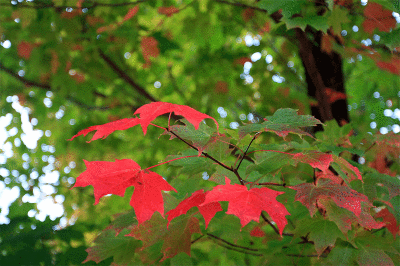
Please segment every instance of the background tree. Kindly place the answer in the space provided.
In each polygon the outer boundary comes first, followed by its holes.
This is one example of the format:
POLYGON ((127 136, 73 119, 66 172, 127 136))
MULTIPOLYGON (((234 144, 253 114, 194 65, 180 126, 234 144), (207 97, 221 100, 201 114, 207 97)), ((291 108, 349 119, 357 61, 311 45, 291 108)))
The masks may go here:
MULTIPOLYGON (((339 126, 352 122, 347 128, 331 130, 332 149, 348 160, 354 158, 356 166, 367 165, 376 169, 379 173, 396 176, 399 172, 398 132, 400 80, 400 37, 398 1, 313 1, 307 0, 217 1, 64 1, 37 0, 33 1, 0 1, 0 46, 1 111, 8 129, 8 137, 2 157, 3 187, 20 191, 16 201, 10 206, 9 223, 1 226, 0 250, 5 262, 19 261, 26 264, 78 264, 86 258, 85 250, 98 233, 110 224, 113 214, 131 210, 126 198, 110 197, 94 207, 91 189, 69 189, 77 176, 86 169, 82 161, 112 161, 116 159, 135 158, 139 165, 153 165, 187 146, 183 143, 169 142, 165 136, 156 141, 160 131, 149 131, 145 138, 131 138, 141 133, 139 128, 116 132, 101 142, 86 143, 82 138, 69 142, 65 141, 84 128, 130 117, 138 107, 150 102, 160 101, 188 105, 217 119, 221 126, 235 129, 243 123, 258 123, 262 117, 271 115, 279 108, 299 108, 299 114, 312 114, 323 122, 335 119, 339 126), (370 139, 364 153, 348 150, 346 134, 362 138, 369 133, 378 138, 378 131, 383 134, 391 131, 391 140, 370 139), (36 202, 53 199, 64 206, 63 218, 46 218, 36 202), (31 124, 43 135, 36 144, 28 144, 25 137, 31 124), (52 231, 61 222, 63 230, 52 231)), ((399 195, 390 199, 387 210, 399 221, 399 195)), ((163 165, 158 172, 168 179, 177 175, 177 169, 163 165)), ((209 261, 230 262, 237 250, 222 258, 210 252, 209 261)), ((212 176, 212 171, 202 170, 193 176, 212 176)), ((280 142, 273 137, 263 137, 263 142, 280 142)), ((218 239, 217 244, 229 248, 225 245, 218 239)), ((111 263, 111 257, 103 263, 111 263)))

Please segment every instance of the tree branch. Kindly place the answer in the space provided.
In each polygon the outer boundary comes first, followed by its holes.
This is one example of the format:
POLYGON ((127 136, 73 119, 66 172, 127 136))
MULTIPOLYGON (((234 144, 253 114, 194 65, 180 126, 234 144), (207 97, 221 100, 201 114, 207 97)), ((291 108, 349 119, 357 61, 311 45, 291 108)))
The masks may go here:
MULTIPOLYGON (((51 91, 52 89, 50 85, 46 83, 41 83, 29 80, 21 76, 20 76, 12 70, 0 64, 0 70, 5 72, 19 81, 23 83, 27 86, 37 87, 38 88, 51 91)), ((107 110, 111 108, 108 106, 91 106, 86 104, 71 96, 67 96, 66 99, 71 102, 79 106, 88 110, 107 110)), ((98 92, 94 92, 95 95, 101 97, 105 98, 106 96, 98 92)))
POLYGON ((0 64, 0 70, 1 70, 7 73, 23 83, 27 86, 32 86, 37 87, 42 89, 51 90, 51 86, 48 84, 40 83, 33 81, 27 79, 21 76, 20 76, 12 70, 0 64))
POLYGON ((153 102, 157 102, 157 100, 146 91, 143 87, 138 84, 130 77, 109 57, 99 48, 98 50, 100 55, 105 62, 117 73, 119 77, 123 79, 126 82, 138 92, 149 100, 153 102))
MULTIPOLYGON (((10 3, 0 3, 0 6, 7 6, 15 8, 21 8, 42 9, 50 8, 61 9, 72 8, 75 6, 56 6, 54 3, 50 4, 25 4, 19 3, 16 5, 14 5, 10 3)), ((118 7, 123 6, 136 5, 140 3, 146 2, 149 0, 138 0, 133 2, 115 3, 102 3, 94 2, 89 6, 85 6, 84 4, 83 8, 94 8, 98 6, 101 7, 118 7)), ((89 1, 84 2, 87 3, 91 1, 89 1)))

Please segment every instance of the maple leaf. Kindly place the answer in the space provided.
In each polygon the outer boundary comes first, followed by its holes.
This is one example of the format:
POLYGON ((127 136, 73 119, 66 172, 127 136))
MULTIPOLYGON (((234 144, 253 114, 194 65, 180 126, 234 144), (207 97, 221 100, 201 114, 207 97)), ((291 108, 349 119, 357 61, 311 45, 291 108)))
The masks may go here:
POLYGON ((373 207, 372 204, 366 202, 362 202, 361 207, 361 212, 359 216, 356 215, 350 211, 340 207, 335 204, 332 199, 325 198, 321 198, 318 202, 320 207, 324 209, 326 213, 326 217, 331 221, 335 223, 342 232, 343 234, 347 234, 348 231, 351 230, 352 224, 355 222, 359 223, 361 226, 367 229, 378 229, 385 225, 384 223, 375 221, 375 220, 370 213, 370 209, 373 207))
POLYGON ((21 41, 18 45, 17 49, 18 51, 18 55, 23 58, 27 60, 30 58, 31 53, 33 49, 36 45, 25 41, 21 41))
POLYGON ((140 241, 131 237, 128 237, 121 234, 115 237, 115 233, 111 230, 106 229, 98 236, 97 236, 93 242, 95 245, 85 250, 88 254, 87 258, 82 262, 94 261, 98 263, 110 257, 113 257, 113 262, 117 265, 125 265, 134 260, 135 252, 141 245, 140 241), (130 252, 126 252, 126 250, 130 250, 130 252))
POLYGON ((328 170, 330 164, 333 160, 332 155, 316 151, 307 151, 309 152, 297 153, 292 156, 294 160, 309 164, 310 165, 314 168, 317 168, 324 172, 328 170))
MULTIPOLYGON (((130 9, 124 17, 123 20, 117 23, 113 23, 106 26, 99 27, 96 31, 98 34, 106 31, 110 31, 115 29, 120 26, 126 21, 130 19, 135 16, 139 9, 139 6, 135 6, 135 7, 130 9)), ((97 19, 92 19, 92 21, 95 25, 96 24, 102 21, 101 17, 100 19, 95 18, 97 19)))
POLYGON ((290 133, 296 134, 300 136, 305 135, 312 137, 312 135, 300 129, 300 127, 306 127, 315 126, 318 124, 322 124, 319 120, 310 115, 298 115, 296 110, 288 108, 281 108, 276 111, 273 115, 265 118, 266 121, 260 124, 247 124, 249 125, 239 127, 239 137, 241 138, 248 134, 252 132, 261 132, 259 131, 273 132, 280 136, 284 138, 290 133))
POLYGON ((118 195, 122 197, 124 196, 126 188, 134 185, 135 189, 129 204, 134 208, 139 224, 151 218, 152 214, 157 211, 164 216, 164 211, 163 200, 161 190, 165 191, 176 190, 165 181, 161 176, 154 172, 148 171, 142 171, 137 163, 129 159, 123 159, 114 161, 116 162, 94 161, 91 162, 84 160, 87 170, 78 176, 74 187, 84 187, 90 185, 94 187, 95 204, 98 204, 100 198, 106 195, 111 194, 118 195))
POLYGON ((394 74, 399 75, 400 75, 400 58, 397 58, 393 56, 389 62, 381 61, 377 61, 376 64, 378 67, 384 70, 386 70, 394 74))
POLYGON ((377 213, 376 217, 380 217, 383 218, 383 222, 386 224, 386 228, 391 232, 394 238, 395 239, 396 239, 396 235, 398 235, 400 231, 400 229, 399 225, 396 220, 396 219, 392 213, 386 208, 377 213))
POLYGON ((381 31, 388 32, 392 29, 396 27, 396 20, 393 16, 391 11, 387 9, 383 8, 383 6, 379 4, 375 3, 368 3, 364 11, 364 16, 366 17, 362 25, 363 25, 365 32, 369 33, 373 33, 373 32, 377 27, 381 31))
POLYGON ((320 179, 316 185, 309 183, 305 183, 290 187, 292 189, 297 191, 295 198, 295 200, 299 201, 305 206, 309 209, 310 215, 313 216, 317 210, 318 200, 322 198, 331 198, 337 205, 346 209, 352 212, 357 216, 360 216, 361 212, 361 202, 368 202, 368 198, 364 195, 353 190, 346 186, 342 186, 334 183, 328 179, 320 179))
POLYGON ((295 234, 296 236, 308 234, 308 239, 314 242, 316 251, 318 255, 321 255, 326 248, 330 246, 334 246, 337 238, 341 238, 346 241, 346 239, 336 225, 332 222, 321 218, 313 219, 305 218, 298 223, 295 230, 295 234))
POLYGON ((170 17, 174 14, 179 12, 180 10, 177 8, 173 6, 168 6, 170 7, 159 7, 158 9, 158 13, 166 15, 169 17, 170 17))
POLYGON ((158 57, 158 56, 160 52, 158 46, 158 42, 155 38, 150 36, 151 37, 142 37, 140 47, 141 45, 142 55, 146 62, 144 66, 142 67, 146 68, 150 67, 151 63, 150 59, 151 57, 154 58, 158 57))
POLYGON ((215 215, 218 211, 222 211, 222 208, 219 202, 213 202, 200 206, 200 205, 204 203, 206 196, 208 192, 204 192, 204 190, 198 190, 193 193, 190 197, 180 202, 176 208, 166 213, 168 217, 168 224, 175 218, 183 214, 186 214, 187 211, 193 207, 197 207, 202 215, 205 221, 206 228, 211 220, 215 215))
POLYGON ((244 186, 236 184, 232 185, 231 186, 229 177, 225 177, 225 185, 218 185, 214 187, 212 191, 208 192, 205 201, 200 206, 208 204, 212 202, 225 201, 229 201, 228 209, 226 213, 235 215, 240 219, 242 228, 252 220, 258 222, 262 211, 266 211, 274 222, 277 224, 281 237, 284 228, 287 224, 286 215, 290 215, 284 205, 276 200, 277 196, 284 193, 267 188, 253 188, 249 190, 244 186))
POLYGON ((250 231, 250 235, 256 237, 264 237, 266 235, 264 231, 259 228, 261 227, 257 226, 250 231))
POLYGON ((174 112, 176 115, 180 115, 185 117, 190 123, 194 125, 196 131, 199 127, 200 122, 204 120, 205 118, 209 118, 213 120, 217 126, 217 131, 219 126, 216 120, 212 117, 202 113, 188 106, 175 104, 164 102, 153 102, 140 107, 136 110, 134 114, 140 114, 140 123, 144 134, 148 133, 147 132, 147 128, 150 123, 159 116, 163 114, 170 113, 174 112))
POLYGON ((198 219, 194 217, 184 217, 180 219, 175 219, 167 229, 166 220, 162 218, 160 214, 155 214, 151 219, 134 227, 130 233, 126 235, 133 237, 142 241, 143 245, 139 252, 160 241, 163 241, 162 251, 164 255, 161 261, 162 261, 168 258, 172 258, 180 252, 184 252, 190 256, 191 244, 191 235, 195 233, 201 234, 201 232, 198 219))
POLYGON ((247 62, 251 62, 250 63, 252 62, 250 58, 246 57, 242 57, 237 59, 232 63, 236 64, 243 65, 247 62))
POLYGON ((125 130, 131 127, 138 125, 140 122, 139 118, 125 118, 123 119, 111 122, 101 125, 92 126, 86 129, 80 131, 70 139, 68 140, 71 141, 78 136, 82 135, 86 136, 89 132, 93 131, 97 131, 89 142, 96 140, 101 138, 104 139, 109 135, 115 131, 118 130, 125 130))
POLYGON ((343 158, 335 155, 332 155, 333 160, 334 164, 332 164, 332 166, 339 174, 343 179, 346 183, 350 182, 354 180, 362 180, 362 177, 358 168, 353 166, 347 161, 343 158))

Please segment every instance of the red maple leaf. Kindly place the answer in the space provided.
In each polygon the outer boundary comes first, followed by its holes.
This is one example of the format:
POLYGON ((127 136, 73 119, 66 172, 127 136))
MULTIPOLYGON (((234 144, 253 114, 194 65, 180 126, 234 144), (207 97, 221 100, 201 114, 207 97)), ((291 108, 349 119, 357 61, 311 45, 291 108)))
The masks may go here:
POLYGON ((18 51, 18 55, 23 58, 27 60, 30 58, 31 53, 33 49, 36 45, 25 41, 21 41, 18 45, 17 49, 18 51))
POLYGON ((196 191, 188 198, 179 203, 177 207, 173 209, 166 213, 168 217, 168 225, 174 218, 186 213, 190 209, 193 207, 197 207, 202 215, 205 221, 206 229, 211 219, 215 216, 218 211, 222 211, 222 208, 219 202, 213 202, 200 206, 200 205, 204 203, 206 196, 208 192, 204 192, 203 190, 196 191))
POLYGON ((276 200, 277 196, 284 193, 267 188, 253 188, 249 190, 244 186, 236 184, 232 185, 231 186, 229 178, 225 177, 225 185, 219 185, 214 187, 206 196, 204 203, 200 206, 208 204, 212 202, 225 201, 229 201, 229 206, 226 213, 235 215, 240 219, 242 228, 252 220, 258 222, 262 211, 266 211, 274 222, 277 224, 281 237, 284 228, 287 223, 286 215, 290 215, 284 205, 276 200))
POLYGON ((200 122, 207 118, 214 120, 218 129, 218 124, 216 120, 212 117, 202 113, 188 106, 175 104, 164 102, 154 102, 145 105, 137 109, 134 114, 140 114, 140 123, 142 127, 143 133, 146 134, 148 125, 157 117, 163 114, 170 113, 174 112, 176 115, 180 115, 185 117, 189 122, 193 124, 196 130, 199 128, 200 122))
POLYGON ((124 15, 123 21, 127 21, 128 20, 135 16, 139 9, 139 6, 135 6, 134 8, 129 9, 129 10, 125 16, 124 15))
POLYGON ((386 70, 394 74, 399 75, 400 75, 400 58, 397 58, 393 56, 389 62, 381 61, 377 61, 376 64, 378 67, 384 70, 386 70))
POLYGON ((346 186, 342 186, 333 182, 328 179, 320 179, 316 185, 309 183, 305 183, 290 187, 292 189, 297 191, 295 198, 295 200, 299 201, 305 206, 309 209, 310 215, 313 216, 317 210, 318 201, 319 199, 330 198, 339 206, 344 208, 352 212, 357 216, 360 216, 361 212, 361 202, 368 202, 368 197, 354 190, 353 190, 346 186))
POLYGON ((101 125, 92 126, 86 129, 80 131, 70 139, 69 138, 69 142, 78 136, 82 135, 86 136, 89 132, 93 131, 97 131, 89 142, 102 138, 104 139, 109 135, 115 131, 118 130, 125 130, 131 127, 135 126, 139 124, 139 118, 126 118, 119 120, 108 123, 101 125))
POLYGON ((325 211, 325 216, 331 221, 335 222, 339 229, 345 234, 352 228, 352 224, 357 223, 363 227, 367 229, 378 229, 384 226, 384 223, 378 222, 374 219, 370 213, 371 208, 373 208, 372 204, 368 202, 361 202, 361 212, 359 216, 357 216, 353 213, 336 205, 332 199, 324 198, 320 198, 317 205, 325 211))
POLYGON ((386 228, 390 231, 395 239, 396 237, 396 235, 400 233, 400 229, 399 225, 396 220, 396 219, 392 213, 386 208, 377 213, 376 217, 380 217, 383 218, 383 222, 386 224, 386 228))
POLYGON ((265 232, 261 230, 259 226, 257 226, 250 231, 250 235, 256 237, 264 237, 266 235, 265 232))
POLYGON ((391 11, 387 9, 384 9, 382 5, 375 3, 368 3, 365 9, 364 8, 364 13, 365 19, 362 25, 363 25, 365 32, 369 33, 373 33, 373 32, 377 27, 381 31, 388 32, 396 26, 396 20, 393 16, 391 11))
POLYGON ((173 6, 168 6, 170 7, 159 7, 158 9, 158 13, 166 15, 169 17, 170 17, 174 14, 179 12, 180 10, 177 8, 173 6))
POLYGON ((308 151, 310 152, 298 153, 294 154, 293 159, 300 162, 310 164, 313 168, 317 168, 324 172, 328 170, 330 164, 333 160, 332 155, 316 151, 308 151))
POLYGON ((116 162, 94 161, 91 162, 84 160, 87 170, 78 176, 74 187, 84 187, 90 185, 94 187, 95 204, 98 204, 100 198, 108 194, 118 195, 122 197, 124 196, 126 188, 133 186, 135 187, 130 203, 134 210, 139 223, 142 223, 150 218, 156 210, 162 215, 164 215, 164 208, 161 190, 165 191, 176 190, 165 181, 161 176, 154 172, 142 170, 138 164, 132 160, 128 159, 124 159, 114 161, 116 162))
POLYGON ((150 59, 151 57, 154 58, 158 57, 159 53, 158 42, 155 38, 150 36, 151 37, 142 37, 140 47, 141 45, 142 55, 146 62, 144 66, 142 67, 146 68, 150 67, 151 63, 150 59))
POLYGON ((244 65, 246 62, 252 62, 250 58, 246 57, 242 57, 237 59, 234 61, 234 64, 244 65))

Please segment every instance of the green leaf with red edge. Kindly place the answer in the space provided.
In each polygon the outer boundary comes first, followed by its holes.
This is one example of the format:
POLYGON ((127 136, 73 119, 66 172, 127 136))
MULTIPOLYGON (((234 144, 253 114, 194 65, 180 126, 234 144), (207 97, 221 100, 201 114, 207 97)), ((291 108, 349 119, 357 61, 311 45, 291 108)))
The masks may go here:
POLYGON ((386 225, 385 227, 391 232, 395 240, 397 235, 400 233, 400 228, 398 222, 397 223, 395 216, 387 209, 389 208, 386 208, 377 213, 376 217, 380 217, 383 218, 383 223, 387 224, 386 225))
POLYGON ((215 215, 218 212, 223 210, 219 202, 213 202, 200 206, 200 205, 204 203, 206 196, 208 192, 204 192, 204 190, 199 190, 194 192, 190 197, 180 202, 176 208, 166 213, 168 221, 168 226, 174 218, 187 213, 187 211, 193 207, 197 207, 202 215, 205 221, 206 228, 211 220, 215 215))
POLYGON ((130 236, 140 240, 143 242, 143 247, 140 249, 143 250, 155 244, 160 241, 163 241, 163 245, 161 250, 164 255, 161 261, 173 257, 180 252, 186 252, 190 257, 191 243, 191 238, 192 234, 197 233, 201 234, 201 232, 198 219, 194 217, 186 217, 182 216, 172 221, 167 228, 167 221, 158 214, 155 214, 151 219, 135 227, 127 236, 130 236))
POLYGON ((78 136, 82 135, 86 136, 89 132, 93 131, 97 131, 89 142, 96 140, 101 138, 104 139, 109 135, 115 131, 118 130, 125 130, 129 128, 133 127, 139 124, 140 122, 139 118, 123 118, 125 119, 118 120, 101 125, 92 126, 86 129, 80 131, 70 139, 68 140, 71 141, 78 136))
POLYGON ((353 223, 358 223, 363 227, 370 230, 373 229, 378 229, 384 226, 385 224, 381 222, 375 220, 370 213, 370 209, 373 207, 371 203, 363 202, 361 204, 361 215, 357 216, 349 210, 342 208, 338 206, 330 199, 326 198, 319 199, 319 206, 325 209, 326 213, 326 217, 331 221, 335 223, 345 236, 349 230, 351 230, 353 223))
POLYGON ((362 25, 363 25, 364 31, 368 33, 373 33, 374 30, 377 29, 384 32, 390 32, 390 30, 395 28, 397 23, 395 18, 393 16, 391 10, 385 9, 381 4, 373 3, 368 3, 364 10, 365 19, 362 25))
POLYGON ((143 172, 137 163, 129 159, 124 159, 113 162, 95 161, 91 162, 84 160, 87 170, 77 177, 74 187, 84 187, 90 185, 94 187, 95 204, 98 204, 100 198, 108 194, 114 194, 123 197, 127 187, 134 185, 135 189, 129 204, 134 208, 139 224, 151 218, 152 214, 157 211, 162 215, 164 215, 163 197, 160 191, 177 191, 165 181, 161 176, 154 172, 144 170, 143 172))
POLYGON ((289 133, 296 134, 300 136, 305 135, 312 137, 312 135, 302 130, 301 127, 306 127, 315 126, 318 124, 322 124, 319 120, 310 115, 298 115, 296 110, 288 108, 281 108, 276 111, 273 115, 265 118, 266 121, 260 124, 251 124, 244 126, 239 127, 239 134, 240 138, 252 132, 270 131, 276 133, 277 135, 285 138, 289 133))
POLYGON ((199 127, 200 122, 207 118, 213 119, 217 127, 217 131, 219 126, 216 120, 212 117, 202 113, 188 106, 175 104, 164 102, 154 102, 145 105, 137 109, 134 114, 140 114, 140 123, 142 127, 143 133, 146 134, 148 125, 155 119, 159 116, 164 114, 173 112, 177 115, 184 116, 190 123, 194 125, 196 131, 199 127))
POLYGON ((282 235, 283 230, 287 223, 286 216, 291 214, 286 209, 284 205, 276 200, 277 196, 284 193, 267 188, 253 188, 248 190, 246 186, 235 184, 231 186, 229 178, 225 177, 226 185, 218 185, 214 187, 212 191, 208 192, 205 201, 202 205, 205 205, 212 202, 224 201, 228 201, 229 203, 228 209, 226 213, 235 215, 240 219, 242 228, 252 220, 258 222, 262 211, 266 211, 274 222, 277 224, 280 234, 282 235))
POLYGON ((324 153, 317 151, 306 151, 301 153, 297 153, 293 155, 293 160, 308 164, 312 166, 313 168, 317 168, 324 172, 328 170, 330 164, 333 160, 332 155, 330 154, 324 153))
POLYGON ((305 183, 290 187, 292 189, 297 191, 295 198, 295 200, 299 201, 305 206, 309 209, 310 215, 313 216, 317 210, 318 200, 322 198, 330 198, 339 206, 349 210, 349 211, 353 212, 356 216, 360 216, 361 212, 361 202, 368 202, 368 198, 364 195, 357 192, 358 191, 353 190, 346 186, 342 186, 333 182, 328 179, 320 179, 316 185, 308 183, 305 183))
POLYGON ((113 257, 114 263, 117 265, 124 265, 129 263, 133 261, 136 253, 135 250, 141 247, 141 241, 134 238, 128 236, 124 236, 124 234, 129 232, 127 229, 123 230, 123 233, 116 236, 114 230, 108 230, 106 229, 97 236, 93 242, 93 246, 87 249, 88 255, 86 259, 83 263, 90 261, 94 261, 98 263, 110 257, 113 257), (129 252, 126 251, 129 250, 129 252))
POLYGON ((339 229, 336 224, 330 221, 324 219, 320 217, 311 219, 306 218, 297 223, 295 231, 295 236, 299 237, 300 236, 308 235, 308 240, 313 241, 318 255, 321 255, 326 248, 331 246, 332 247, 334 246, 337 238, 341 238, 346 241, 346 238, 339 229))
POLYGON ((335 171, 339 173, 340 177, 345 181, 348 186, 350 182, 354 180, 362 180, 362 177, 360 172, 358 168, 351 165, 348 161, 341 157, 337 156, 333 154, 332 156, 333 160, 332 166, 335 171))

